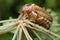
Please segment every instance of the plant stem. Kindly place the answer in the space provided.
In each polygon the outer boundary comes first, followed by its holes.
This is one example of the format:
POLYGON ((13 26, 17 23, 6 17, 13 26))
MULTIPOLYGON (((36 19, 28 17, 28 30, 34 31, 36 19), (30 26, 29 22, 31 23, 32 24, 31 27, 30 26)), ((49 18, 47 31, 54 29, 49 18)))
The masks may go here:
POLYGON ((49 34, 51 34, 57 37, 58 38, 60 38, 60 36, 48 30, 47 30, 44 28, 31 22, 27 20, 23 21, 25 22, 32 25, 37 28, 48 33, 49 34))
POLYGON ((21 40, 22 38, 22 33, 23 35, 22 30, 22 28, 20 26, 19 32, 19 36, 18 34, 19 38, 18 40, 21 40))
POLYGON ((15 26, 19 23, 15 23, 13 24, 8 27, 4 29, 0 29, 0 34, 2 34, 10 31, 16 28, 15 26))
POLYGON ((19 24, 16 30, 12 39, 12 40, 16 40, 15 39, 19 30, 20 24, 19 24))
POLYGON ((27 30, 24 26, 21 25, 22 28, 25 35, 27 39, 28 40, 33 40, 29 34, 27 30))
POLYGON ((39 40, 42 40, 40 36, 39 37, 38 33, 33 30, 32 30, 34 34, 38 37, 39 40))
POLYGON ((0 23, 2 23, 12 21, 16 21, 16 19, 9 19, 11 20, 6 20, 0 21, 0 23))
POLYGON ((27 25, 25 26, 34 30, 39 31, 47 35, 53 39, 54 40, 54 37, 53 37, 47 33, 42 31, 43 30, 38 29, 34 27, 29 26, 31 25, 27 25))

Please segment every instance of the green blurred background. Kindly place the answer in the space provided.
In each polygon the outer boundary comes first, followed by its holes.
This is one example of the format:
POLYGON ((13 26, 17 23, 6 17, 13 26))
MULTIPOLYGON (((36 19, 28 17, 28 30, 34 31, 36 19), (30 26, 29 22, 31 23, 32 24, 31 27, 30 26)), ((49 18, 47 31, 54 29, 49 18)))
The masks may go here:
POLYGON ((16 17, 19 15, 17 14, 19 9, 23 6, 22 5, 26 4, 27 3, 34 3, 42 7, 49 8, 50 8, 55 11, 58 11, 59 14, 60 8, 60 0, 0 0, 0 19, 7 19, 11 16, 15 18, 16 17))
MULTIPOLYGON (((18 15, 18 11, 24 4, 29 3, 34 3, 38 5, 47 9, 49 8, 56 12, 58 17, 60 18, 60 0, 0 0, 0 20, 8 19, 10 17, 17 18, 19 14, 18 15)), ((11 40, 13 34, 9 33, 1 35, 0 36, 0 40, 5 40, 3 39, 7 40, 11 40), (8 36, 9 36, 9 37, 8 38, 8 36)), ((59 20, 60 20, 59 18, 58 22, 60 22, 59 20)))

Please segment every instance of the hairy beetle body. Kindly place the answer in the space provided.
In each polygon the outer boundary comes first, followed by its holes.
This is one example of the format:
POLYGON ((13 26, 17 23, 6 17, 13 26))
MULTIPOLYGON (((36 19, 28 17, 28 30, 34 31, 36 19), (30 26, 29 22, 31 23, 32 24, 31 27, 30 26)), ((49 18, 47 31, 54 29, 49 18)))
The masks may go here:
POLYGON ((25 16, 26 13, 27 15, 30 19, 34 20, 35 23, 42 24, 46 27, 45 28, 49 29, 51 24, 53 20, 52 18, 45 10, 38 6, 34 4, 27 4, 23 6, 21 10, 19 10, 20 15, 22 12, 25 16))

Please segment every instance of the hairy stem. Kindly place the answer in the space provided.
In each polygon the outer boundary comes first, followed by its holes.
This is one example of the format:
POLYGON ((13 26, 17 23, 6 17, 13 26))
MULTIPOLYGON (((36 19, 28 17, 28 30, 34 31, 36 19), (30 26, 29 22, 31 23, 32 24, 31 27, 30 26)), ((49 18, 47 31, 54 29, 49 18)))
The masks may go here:
POLYGON ((33 40, 29 34, 27 30, 24 26, 21 25, 22 28, 25 35, 27 39, 28 40, 33 40))
POLYGON ((19 30, 20 24, 19 24, 17 28, 13 37, 12 40, 16 40, 15 39, 19 30))
POLYGON ((41 30, 48 33, 49 34, 53 35, 59 38, 60 38, 60 36, 50 31, 45 29, 46 28, 40 27, 40 26, 33 23, 27 20, 23 21, 27 23, 28 23, 41 30))

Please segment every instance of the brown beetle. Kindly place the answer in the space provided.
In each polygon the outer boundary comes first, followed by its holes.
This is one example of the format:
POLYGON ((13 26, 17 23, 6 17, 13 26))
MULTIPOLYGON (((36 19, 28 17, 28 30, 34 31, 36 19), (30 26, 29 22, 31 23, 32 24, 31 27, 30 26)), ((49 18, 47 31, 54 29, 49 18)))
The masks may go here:
POLYGON ((53 18, 43 9, 37 5, 35 4, 26 4, 21 8, 23 9, 19 10, 19 14, 23 13, 23 14, 27 16, 31 19, 35 21, 34 22, 39 24, 44 25, 45 28, 49 29, 51 24, 53 20, 53 18))

